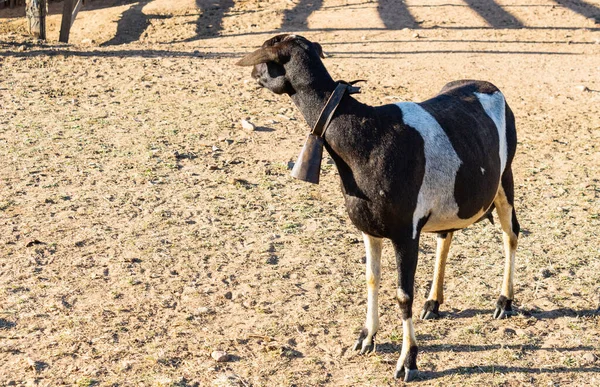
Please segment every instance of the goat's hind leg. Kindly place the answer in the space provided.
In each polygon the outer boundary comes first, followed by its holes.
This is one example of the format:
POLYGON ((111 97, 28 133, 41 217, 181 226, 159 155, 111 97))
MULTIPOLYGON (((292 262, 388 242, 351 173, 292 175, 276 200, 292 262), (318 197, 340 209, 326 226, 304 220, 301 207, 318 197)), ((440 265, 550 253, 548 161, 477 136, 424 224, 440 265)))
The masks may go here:
POLYGON ((514 296, 514 277, 515 257, 518 241, 518 237, 520 230, 520 226, 517 219, 514 207, 514 186, 512 172, 509 167, 504 173, 501 184, 494 202, 503 232, 503 238, 505 254, 505 263, 503 283, 500 297, 499 297, 494 314, 494 318, 501 319, 512 314, 512 303, 514 296))
POLYGON ((453 232, 448 232, 446 233, 439 233, 437 239, 436 260, 433 279, 429 296, 425 304, 421 314, 421 319, 432 319, 439 318, 439 306, 444 303, 443 286, 446 262, 453 235, 453 232))
POLYGON ((361 355, 375 350, 375 336, 379 327, 378 304, 378 292, 380 284, 381 272, 381 261, 382 239, 374 237, 363 233, 364 242, 366 250, 366 272, 367 294, 367 313, 365 327, 362 329, 353 349, 360 350, 361 355))

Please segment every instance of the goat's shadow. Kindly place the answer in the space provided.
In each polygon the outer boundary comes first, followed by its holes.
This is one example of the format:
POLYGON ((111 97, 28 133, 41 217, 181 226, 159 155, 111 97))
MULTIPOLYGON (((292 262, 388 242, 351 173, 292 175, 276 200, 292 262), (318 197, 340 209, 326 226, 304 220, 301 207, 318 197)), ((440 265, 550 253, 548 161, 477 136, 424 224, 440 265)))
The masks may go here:
POLYGON ((421 370, 417 376, 416 380, 424 381, 436 379, 450 375, 488 374, 524 373, 534 375, 549 374, 553 374, 569 372, 598 373, 600 372, 600 367, 596 366, 584 367, 578 367, 574 368, 570 367, 536 367, 534 368, 526 367, 495 365, 473 365, 466 367, 456 367, 440 371, 433 371, 421 370))
MULTIPOLYGON (((518 307, 514 314, 519 314, 527 317, 531 317, 539 320, 546 319, 555 319, 563 317, 583 317, 600 315, 600 310, 589 309, 579 310, 575 310, 571 308, 560 308, 546 311, 531 309, 519 309, 518 307)), ((491 315, 493 311, 490 309, 465 309, 457 312, 451 311, 441 311, 441 318, 470 318, 479 315, 491 315)))
MULTIPOLYGON (((430 370, 420 370, 417 379, 423 381, 437 379, 449 375, 481 373, 513 373, 546 374, 568 372, 577 372, 600 373, 600 367, 592 366, 574 368, 570 367, 537 367, 533 368, 525 367, 485 364, 487 365, 476 365, 465 367, 456 367, 438 371, 430 370)), ((581 345, 572 347, 544 347, 534 344, 502 344, 474 345, 432 344, 428 345, 426 341, 431 340, 431 336, 424 334, 418 336, 418 340, 422 343, 420 347, 426 352, 432 353, 439 352, 478 352, 493 351, 501 349, 506 349, 526 351, 572 352, 587 351, 596 351, 598 347, 581 345)), ((573 310, 567 307, 548 311, 524 311, 528 316, 539 319, 553 319, 561 317, 571 317, 594 316, 600 315, 600 309, 573 310)), ((399 354, 403 345, 390 342, 376 344, 376 352, 380 354, 399 354)), ((481 314, 491 314, 490 310, 467 309, 458 313, 449 312, 442 315, 454 317, 471 317, 481 314)))
MULTIPOLYGON (((576 368, 570 367, 531 367, 510 366, 495 364, 477 364, 475 365, 460 367, 455 367, 442 370, 419 370, 417 380, 432 380, 441 378, 450 375, 494 373, 510 373, 547 374, 569 372, 576 372, 599 373, 600 367, 596 366, 581 366, 576 368)), ((498 345, 422 345, 420 348, 429 353, 442 352, 462 353, 481 352, 503 349, 508 349, 524 351, 573 352, 586 351, 594 351, 598 348, 591 346, 563 347, 553 347, 545 348, 535 345, 498 345)), ((395 355, 399 354, 402 346, 390 343, 377 344, 377 353, 395 355)))

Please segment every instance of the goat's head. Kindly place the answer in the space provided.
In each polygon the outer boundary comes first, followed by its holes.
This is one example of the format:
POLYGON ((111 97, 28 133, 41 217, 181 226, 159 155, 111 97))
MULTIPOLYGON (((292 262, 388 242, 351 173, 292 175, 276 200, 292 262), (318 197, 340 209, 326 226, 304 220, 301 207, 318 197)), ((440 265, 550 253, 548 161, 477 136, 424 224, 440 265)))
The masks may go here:
POLYGON ((304 87, 312 87, 325 77, 331 79, 320 58, 324 57, 321 46, 317 43, 311 42, 300 35, 282 34, 274 37, 264 42, 261 48, 245 56, 236 64, 242 66, 253 66, 252 77, 256 79, 259 85, 268 89, 277 94, 286 93, 292 96, 298 90, 304 87))

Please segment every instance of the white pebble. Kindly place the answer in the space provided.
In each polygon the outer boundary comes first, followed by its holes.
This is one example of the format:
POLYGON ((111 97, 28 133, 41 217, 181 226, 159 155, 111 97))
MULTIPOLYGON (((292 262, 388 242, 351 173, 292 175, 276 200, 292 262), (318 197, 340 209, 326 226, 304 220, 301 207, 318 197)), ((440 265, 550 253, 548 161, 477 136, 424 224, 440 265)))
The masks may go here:
POLYGON ((243 129, 247 130, 252 131, 255 129, 255 125, 250 122, 246 120, 242 119, 241 121, 241 125, 243 129))

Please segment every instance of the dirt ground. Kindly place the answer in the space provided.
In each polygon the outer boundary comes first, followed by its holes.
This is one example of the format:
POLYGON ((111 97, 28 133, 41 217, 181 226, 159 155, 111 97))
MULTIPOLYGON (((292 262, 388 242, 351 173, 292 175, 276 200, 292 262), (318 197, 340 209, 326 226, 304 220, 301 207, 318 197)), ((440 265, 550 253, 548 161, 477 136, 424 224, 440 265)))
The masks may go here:
MULTIPOLYGON (((366 79, 358 99, 373 104, 427 99, 450 80, 469 78, 489 80, 502 89, 517 118, 519 142, 515 161, 516 203, 522 230, 516 265, 516 317, 498 322, 491 317, 501 285, 503 259, 500 226, 480 223, 456 234, 448 264, 442 320, 416 322, 420 375, 413 385, 600 386, 600 88, 600 0, 447 0, 415 1, 317 0, 93 1, 86 4, 73 26, 70 45, 57 43, 62 3, 51 3, 46 44, 27 37, 23 10, 0 10, 0 386, 324 386, 384 386, 400 384, 391 378, 401 346, 401 321, 395 300, 396 269, 390 244, 384 247, 380 329, 376 354, 361 357, 350 349, 365 318, 364 250, 360 235, 346 216, 336 170, 327 156, 318 187, 291 179, 288 163, 295 161, 308 129, 302 117, 289 98, 256 88, 248 69, 234 66, 236 59, 279 31, 295 31, 323 45, 328 69, 336 79, 366 79), (229 352, 229 362, 216 362, 210 355, 215 349, 229 352), (252 131, 240 127, 243 118, 258 126, 252 131)), ((415 314, 422 308, 432 275, 435 237, 424 235, 417 274, 415 314)))

